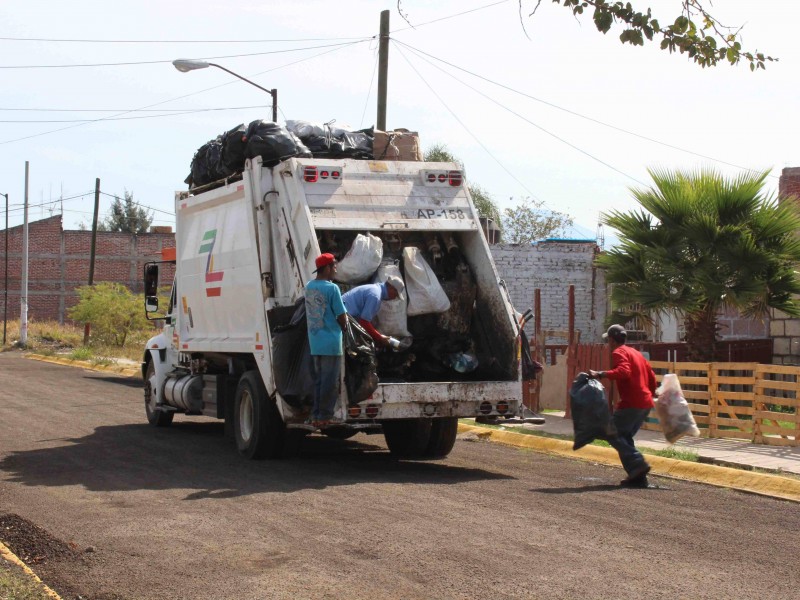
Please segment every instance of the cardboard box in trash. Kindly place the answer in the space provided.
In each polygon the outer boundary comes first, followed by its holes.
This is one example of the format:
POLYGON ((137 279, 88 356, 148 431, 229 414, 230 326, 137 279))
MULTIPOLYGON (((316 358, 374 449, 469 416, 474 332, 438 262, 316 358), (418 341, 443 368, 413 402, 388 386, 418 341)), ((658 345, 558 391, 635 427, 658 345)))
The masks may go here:
POLYGON ((406 129, 397 129, 385 132, 376 129, 374 132, 373 155, 376 160, 417 161, 423 161, 423 156, 419 140, 419 136, 417 132, 412 132, 406 129))

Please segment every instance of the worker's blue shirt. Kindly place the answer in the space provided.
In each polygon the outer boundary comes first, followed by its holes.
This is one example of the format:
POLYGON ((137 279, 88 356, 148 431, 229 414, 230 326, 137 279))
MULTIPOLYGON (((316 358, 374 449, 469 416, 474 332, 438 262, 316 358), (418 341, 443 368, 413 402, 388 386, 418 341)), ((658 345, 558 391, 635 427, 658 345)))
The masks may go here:
POLYGON ((311 355, 324 356, 335 356, 342 355, 342 330, 337 320, 338 316, 346 312, 339 287, 330 281, 314 279, 305 286, 305 297, 306 315, 310 348, 311 355))
POLYGON ((384 283, 380 284, 367 284, 356 287, 345 293, 342 297, 343 302, 349 314, 355 318, 371 322, 377 314, 380 309, 382 300, 388 299, 388 293, 386 287, 389 284, 384 283))

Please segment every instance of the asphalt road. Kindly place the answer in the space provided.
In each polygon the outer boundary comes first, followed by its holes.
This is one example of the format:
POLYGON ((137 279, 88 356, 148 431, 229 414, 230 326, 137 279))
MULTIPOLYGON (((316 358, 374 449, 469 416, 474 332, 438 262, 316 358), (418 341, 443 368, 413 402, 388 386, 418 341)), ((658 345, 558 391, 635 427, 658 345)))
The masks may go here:
POLYGON ((19 353, 0 354, 0 513, 11 513, 32 521, 77 550, 74 557, 56 557, 33 568, 65 598, 107 599, 420 598, 544 598, 553 599, 796 598, 800 587, 796 555, 800 513, 798 504, 656 477, 659 489, 620 489, 621 469, 562 459, 485 442, 460 440, 446 461, 400 462, 391 460, 380 436, 361 435, 341 443, 315 435, 306 440, 300 459, 251 463, 240 458, 217 420, 177 417, 172 428, 157 430, 146 424, 140 385, 127 379, 20 358, 19 353))

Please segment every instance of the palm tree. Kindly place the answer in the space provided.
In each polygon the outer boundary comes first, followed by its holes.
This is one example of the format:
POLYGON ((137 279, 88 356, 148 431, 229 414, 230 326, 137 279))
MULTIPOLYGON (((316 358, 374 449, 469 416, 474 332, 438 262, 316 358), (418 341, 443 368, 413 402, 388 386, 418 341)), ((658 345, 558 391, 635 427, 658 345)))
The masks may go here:
POLYGON ((603 222, 620 232, 621 244, 597 258, 597 266, 606 271, 606 282, 613 284, 612 304, 618 311, 635 304, 651 314, 661 311, 673 311, 683 315, 690 360, 713 361, 718 329, 717 318, 722 309, 732 307, 749 317, 766 316, 770 308, 781 310, 791 316, 800 316, 800 304, 794 297, 800 293, 800 280, 795 268, 800 261, 800 213, 792 200, 780 202, 764 192, 764 182, 770 171, 754 174, 748 173, 731 180, 712 170, 702 169, 695 172, 649 170, 654 186, 630 190, 642 208, 627 213, 612 211, 602 215, 603 222))

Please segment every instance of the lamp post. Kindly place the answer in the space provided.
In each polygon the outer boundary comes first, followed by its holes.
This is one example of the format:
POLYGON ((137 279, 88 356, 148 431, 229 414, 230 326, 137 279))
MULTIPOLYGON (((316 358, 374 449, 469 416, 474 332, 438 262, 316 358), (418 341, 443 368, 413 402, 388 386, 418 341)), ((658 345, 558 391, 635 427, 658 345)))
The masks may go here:
POLYGON ((4 283, 4 311, 3 334, 3 346, 5 346, 7 337, 7 311, 8 289, 8 209, 9 211, 8 202, 8 193, 0 193, 0 195, 5 197, 6 210, 5 215, 5 267, 4 272, 5 276, 4 283))
POLYGON ((174 67, 181 72, 185 72, 212 67, 218 68, 270 94, 272 98, 272 118, 273 122, 277 122, 277 89, 267 89, 244 77, 218 64, 197 60, 181 59, 173 60, 174 67))

